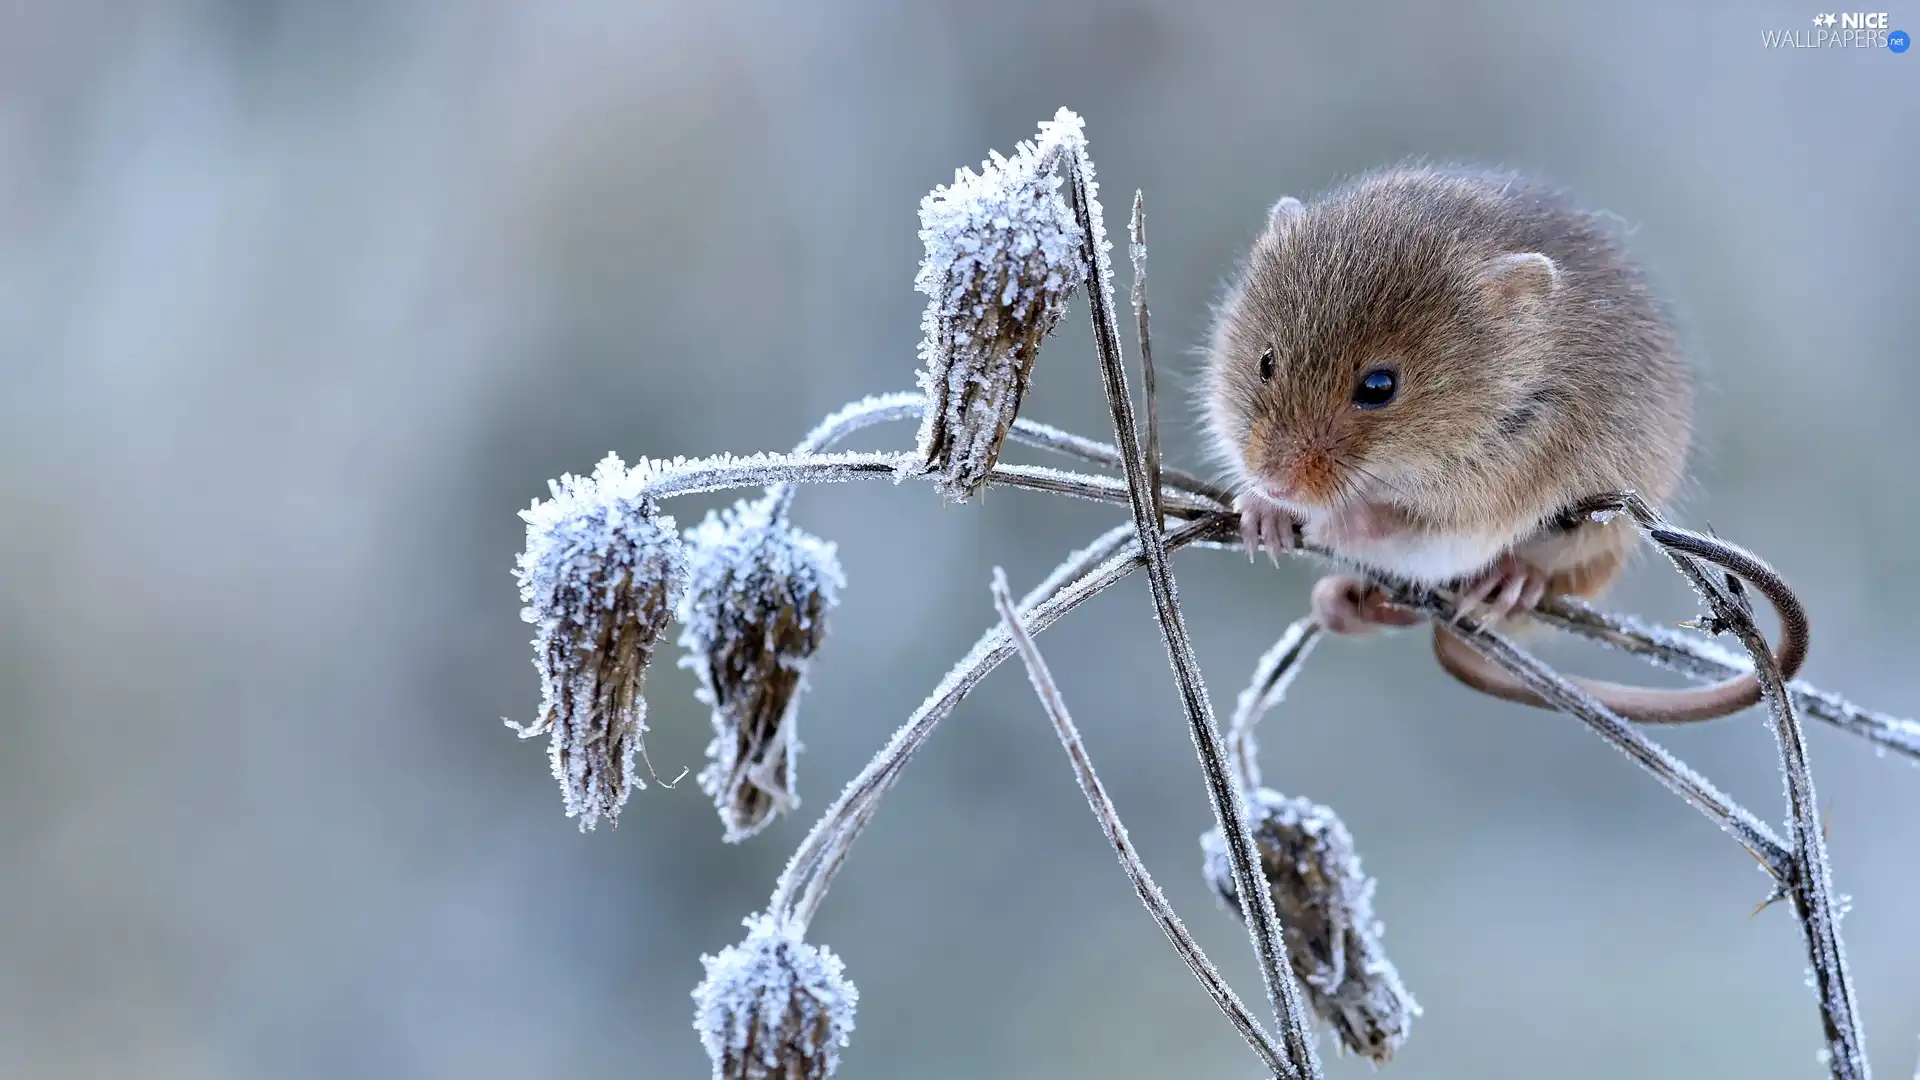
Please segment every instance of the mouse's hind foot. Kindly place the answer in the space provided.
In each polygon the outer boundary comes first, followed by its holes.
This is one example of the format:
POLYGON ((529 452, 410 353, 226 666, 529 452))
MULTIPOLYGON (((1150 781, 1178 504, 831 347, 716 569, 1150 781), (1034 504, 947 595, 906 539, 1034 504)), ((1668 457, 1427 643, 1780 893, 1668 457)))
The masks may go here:
POLYGON ((1546 594, 1550 576, 1529 562, 1510 553, 1502 557, 1479 575, 1468 579, 1458 587, 1456 617, 1472 617, 1482 624, 1491 626, 1532 611, 1546 594))
POLYGON ((1422 620, 1418 613, 1389 603, 1384 589, 1360 576, 1349 574, 1334 574, 1322 578, 1312 590, 1312 608, 1316 619, 1328 632, 1355 636, 1369 634, 1383 629, 1411 626, 1422 620))

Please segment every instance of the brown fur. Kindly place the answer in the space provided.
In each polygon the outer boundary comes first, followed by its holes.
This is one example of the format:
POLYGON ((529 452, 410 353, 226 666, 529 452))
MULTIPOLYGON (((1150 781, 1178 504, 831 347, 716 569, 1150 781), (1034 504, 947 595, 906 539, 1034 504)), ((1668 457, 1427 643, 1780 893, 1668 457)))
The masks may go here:
POLYGON ((1517 546, 1558 510, 1595 492, 1633 489, 1658 506, 1680 483, 1690 435, 1691 384, 1674 335, 1643 279, 1596 216, 1573 209, 1558 195, 1511 174, 1419 167, 1374 172, 1337 189, 1262 234, 1217 320, 1207 375, 1210 421, 1219 450, 1241 471, 1315 472, 1329 495, 1370 471, 1384 481, 1382 494, 1428 533, 1495 533, 1517 546), (1545 253, 1558 268, 1558 287, 1535 303, 1519 304, 1477 282, 1479 269, 1502 254, 1545 253), (1377 411, 1354 408, 1352 390, 1363 373, 1381 364, 1398 369, 1397 399, 1377 411), (1271 347, 1276 359, 1272 382, 1260 380, 1259 356, 1271 347))
MULTIPOLYGON (((1559 528, 1552 519, 1591 494, 1633 490, 1658 507, 1680 486, 1691 439, 1692 384, 1674 333, 1641 274, 1595 215, 1576 209, 1557 193, 1509 173, 1421 166, 1395 168, 1362 176, 1304 206, 1290 199, 1278 203, 1216 319, 1205 379, 1206 411, 1217 452, 1247 490, 1274 490, 1311 540, 1388 577, 1439 587, 1481 577, 1508 553, 1544 574, 1548 594, 1597 595, 1616 577, 1640 536, 1626 519, 1559 528), (1357 407, 1353 393, 1365 373, 1384 366, 1397 374, 1396 396, 1378 409, 1357 407), (1271 352, 1273 376, 1261 377, 1262 356, 1271 352)), ((1758 685, 1749 677, 1685 692, 1582 683, 1606 704, 1637 720, 1674 722, 1723 715, 1758 700, 1758 685)), ((1541 705, 1539 699, 1443 629, 1436 628, 1436 652, 1449 672, 1488 693, 1541 705)), ((1405 623, 1370 601, 1333 622, 1405 623)), ((1358 595, 1362 582, 1344 576, 1322 582, 1315 600, 1358 595)))

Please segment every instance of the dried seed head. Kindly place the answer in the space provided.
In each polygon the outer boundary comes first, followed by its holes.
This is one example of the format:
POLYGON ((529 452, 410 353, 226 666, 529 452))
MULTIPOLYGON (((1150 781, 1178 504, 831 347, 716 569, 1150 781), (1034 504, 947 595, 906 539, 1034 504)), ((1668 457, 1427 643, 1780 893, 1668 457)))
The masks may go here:
POLYGON ((1055 326, 1083 272, 1078 256, 1079 230, 1059 191, 1062 156, 1083 154, 1082 120, 1064 108, 1052 121, 1042 124, 1036 142, 1020 144, 1010 159, 994 153, 977 174, 962 168, 951 185, 937 188, 923 199, 920 212, 926 256, 914 284, 930 298, 924 318, 919 380, 928 400, 918 443, 922 470, 935 475, 935 485, 949 500, 962 501, 983 489, 1025 392, 1040 343, 1055 326))
MULTIPOLYGON (((1371 912, 1375 881, 1364 874, 1348 830, 1330 808, 1261 788, 1250 797, 1251 826, 1277 912, 1283 925, 1290 960, 1316 1013, 1335 1030, 1343 1046, 1379 1064, 1387 1062, 1406 1038, 1412 1019, 1421 1012, 1381 947, 1382 927, 1371 912)), ((1218 895, 1238 913, 1238 895, 1222 835, 1214 828, 1201 836, 1205 877, 1218 895)))
POLYGON ((848 1043, 858 999, 857 989, 844 977, 842 961, 827 949, 806 944, 797 926, 761 913, 744 920, 749 932, 745 941, 702 959, 707 976, 693 991, 696 1007, 694 1024, 713 1063, 713 1080, 819 1080, 832 1076, 839 1064, 839 1050, 848 1043))
POLYGON ((611 453, 587 479, 568 475, 551 485, 552 498, 521 513, 527 525, 527 545, 515 568, 524 603, 523 619, 535 625, 535 663, 541 674, 543 705, 537 722, 515 726, 523 738, 551 733, 550 758, 570 817, 579 817, 582 831, 592 829, 600 817, 615 821, 632 785, 645 786, 634 776, 634 754, 644 733, 645 701, 641 695, 646 666, 685 586, 686 558, 673 518, 660 515, 644 484, 651 467, 644 460, 630 471, 611 453))
POLYGON ((800 749, 794 719, 810 659, 826 637, 826 618, 844 581, 832 546, 773 517, 771 500, 743 501, 724 514, 713 514, 687 534, 692 583, 681 605, 683 666, 694 670, 700 682, 699 699, 710 706, 715 736, 707 751, 712 762, 699 775, 700 786, 715 800, 730 843, 758 833, 775 815, 797 805, 792 760, 800 749))

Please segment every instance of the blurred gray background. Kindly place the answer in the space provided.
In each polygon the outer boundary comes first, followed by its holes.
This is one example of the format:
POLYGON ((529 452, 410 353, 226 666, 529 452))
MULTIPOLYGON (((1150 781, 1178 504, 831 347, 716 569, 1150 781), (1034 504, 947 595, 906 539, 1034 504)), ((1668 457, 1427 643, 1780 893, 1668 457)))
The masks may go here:
MULTIPOLYGON (((708 1065, 689 1024, 698 957, 734 941, 809 821, 990 621, 989 567, 1030 586, 1060 554, 1119 519, 1113 510, 1008 491, 953 509, 922 487, 871 483, 803 492, 797 519, 838 543, 851 581, 803 711, 802 817, 733 848, 694 782, 636 793, 618 830, 581 836, 563 815, 540 742, 517 742, 500 720, 532 716, 538 689, 510 573, 527 501, 599 458, 781 448, 849 397, 911 386, 918 327, 916 200, 1066 104, 1083 113, 1112 214, 1136 186, 1149 196, 1154 311, 1175 461, 1199 464, 1186 392, 1212 297, 1271 201, 1410 154, 1534 168, 1615 213, 1684 318, 1707 378, 1695 493, 1683 512, 1770 556, 1805 594, 1818 626, 1809 677, 1895 713, 1920 713, 1912 538, 1919 526, 1912 308, 1920 273, 1920 54, 1764 51, 1762 30, 1810 25, 1806 5, 1109 3, 294 2, 122 3, 0 3, 0 1029, 4 1077, 701 1077, 708 1065)), ((1337 807, 1377 877, 1389 949, 1427 1010, 1389 1075, 1404 1077, 1817 1077, 1820 1033, 1797 930, 1745 853, 1573 721, 1478 699, 1436 672, 1420 635, 1323 648, 1264 738, 1269 783, 1337 807)), ((815 925, 865 995, 842 1077, 1255 1077, 1258 1068, 1138 908, 1020 674, 1001 670, 935 738, 865 837, 815 925)), ((1042 640, 1136 842, 1198 934, 1250 996, 1259 992, 1242 932, 1203 889, 1195 836, 1211 822, 1142 581, 1129 582, 1042 640)), ((1883 1076, 1907 1075, 1920 1042, 1920 770, 1822 726, 1810 732, 1870 1050, 1883 1076)), ((1230 703, 1256 656, 1303 606, 1312 570, 1193 553, 1176 570, 1216 702, 1230 703)), ((1771 736, 1753 715, 1659 737, 1767 817, 1783 812, 1771 736)), ((1027 415, 1109 436, 1081 307, 1041 358, 1027 415)), ((650 756, 664 776, 699 766, 708 728, 687 673, 655 664, 650 756)), ((1670 621, 1691 612, 1680 582, 1648 561, 1612 602, 1670 621)), ((1570 645, 1550 655, 1589 673, 1635 671, 1570 645)), ((861 445, 906 446, 905 425, 861 445)), ((675 507, 688 524, 720 498, 675 507)))

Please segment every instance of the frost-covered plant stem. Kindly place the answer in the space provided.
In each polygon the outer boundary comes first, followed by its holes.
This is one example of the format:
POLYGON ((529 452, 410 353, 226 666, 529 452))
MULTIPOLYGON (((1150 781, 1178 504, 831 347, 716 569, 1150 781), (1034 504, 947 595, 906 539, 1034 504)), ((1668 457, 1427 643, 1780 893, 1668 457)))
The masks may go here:
POLYGON ((1149 311, 1146 288, 1146 260, 1144 203, 1143 192, 1136 188, 1129 228, 1129 251, 1132 273, 1131 303, 1135 313, 1137 344, 1141 355, 1142 391, 1145 404, 1145 473, 1154 508, 1154 521, 1157 528, 1164 528, 1164 515, 1159 496, 1162 478, 1158 415, 1157 378, 1152 356, 1149 311))
MULTIPOLYGON (((788 454, 724 455, 642 462, 634 467, 650 469, 645 494, 660 499, 758 486, 847 481, 863 477, 900 477, 900 467, 913 457, 908 453, 821 453, 798 450, 788 454)), ((1566 597, 1544 601, 1539 613, 1555 625, 1695 677, 1717 679, 1748 667, 1739 657, 1706 640, 1645 626, 1632 618, 1608 614, 1566 597)), ((1797 679, 1788 685, 1796 703, 1811 716, 1920 761, 1920 721, 1863 708, 1832 692, 1797 679)), ((1126 484, 1112 478, 1027 466, 995 465, 992 482, 1002 486, 1071 496, 1111 504, 1125 504, 1130 498, 1126 484)), ((1164 470, 1162 495, 1167 515, 1184 518, 1231 512, 1230 497, 1213 485, 1179 470, 1164 470)), ((1097 464, 1118 465, 1119 453, 1113 446, 1042 424, 1016 419, 1012 434, 1031 444, 1097 464)), ((838 438, 869 425, 896 419, 894 399, 918 399, 918 394, 883 395, 848 404, 815 431, 844 422, 838 438), (869 422, 850 420, 872 414, 869 422)), ((1291 554, 1340 562, 1331 552, 1304 546, 1291 554)), ((1196 543, 1239 552, 1238 543, 1222 540, 1196 543)))
POLYGON ((1869 1067, 1834 903, 1831 873, 1805 742, 1781 668, 1766 638, 1756 625, 1750 606, 1711 578, 1697 563, 1705 560, 1755 587, 1772 602, 1784 622, 1805 619, 1795 596, 1772 568, 1745 551, 1709 536, 1671 527, 1644 501, 1628 492, 1619 503, 1667 554, 1711 607, 1715 629, 1730 630, 1746 648, 1765 697, 1783 768, 1793 846, 1791 873, 1783 882, 1802 923, 1828 1044, 1828 1062, 1834 1080, 1868 1080, 1869 1067))
POLYGON ((1191 732, 1206 778, 1209 800, 1222 833, 1240 895, 1252 900, 1241 904, 1292 1074, 1317 1079, 1321 1074, 1302 994, 1289 963, 1281 926, 1266 882, 1242 796, 1234 783, 1177 598, 1158 524, 1155 493, 1151 490, 1127 385, 1112 298, 1112 272, 1089 160, 1078 151, 1064 160, 1070 204, 1078 225, 1096 351, 1125 472, 1135 528, 1141 544, 1155 606, 1191 732))
POLYGON ((1259 661, 1248 686, 1239 696, 1226 738, 1236 778, 1243 792, 1252 793, 1261 786, 1262 779, 1257 760, 1257 744, 1253 731, 1265 713, 1280 704, 1297 671, 1320 639, 1323 630, 1312 616, 1295 620, 1259 661))
MULTIPOLYGON (((799 483, 843 482, 862 477, 898 477, 913 466, 914 455, 903 453, 762 453, 744 457, 717 455, 702 458, 640 461, 634 468, 649 470, 640 488, 647 497, 664 498, 764 485, 799 483)), ((1106 503, 1123 503, 1127 497, 1125 484, 1112 478, 1034 466, 997 465, 992 468, 989 482, 1002 486, 1065 495, 1106 503)), ((1169 513, 1183 518, 1223 512, 1215 499, 1182 491, 1167 492, 1169 513)))
MULTIPOLYGON (((1647 625, 1633 617, 1604 612, 1570 596, 1546 599, 1534 615, 1553 626, 1588 638, 1699 680, 1718 681, 1752 670, 1751 660, 1707 638, 1647 625)), ((1797 679, 1787 685, 1795 706, 1806 714, 1920 762, 1920 722, 1861 707, 1842 697, 1797 679)))
MULTIPOLYGON (((876 756, 876 760, 891 750, 901 749, 897 756, 889 759, 881 784, 868 789, 861 801, 827 811, 810 835, 823 837, 823 850, 794 909, 802 923, 811 920, 855 840, 877 810, 881 797, 913 754, 913 748, 897 748, 891 742, 876 756)), ((1118 526, 1064 560, 1020 601, 1021 610, 1029 610, 1060 593, 1069 582, 1125 547, 1132 536, 1131 526, 1118 526)), ((956 697, 944 707, 949 712, 959 703, 956 697)), ((977 643, 969 658, 978 654, 983 643, 977 643)))
MULTIPOLYGON (((863 429, 886 423, 921 419, 927 406, 925 395, 915 392, 900 392, 873 396, 852 402, 826 417, 793 449, 795 454, 820 454, 863 429)), ((1119 456, 1115 447, 1028 419, 1016 417, 1008 434, 1011 440, 1109 468, 1119 468, 1119 456)), ((1185 493, 1225 507, 1231 504, 1231 493, 1192 474, 1177 470, 1163 471, 1162 482, 1185 493)), ((776 517, 784 517, 790 507, 797 485, 790 482, 773 486, 770 492, 775 501, 776 517)))
POLYGON ((1736 619, 1726 612, 1736 611, 1730 607, 1722 613, 1753 658, 1765 696, 1783 767, 1796 858, 1791 892, 1802 923, 1822 1009, 1834 1080, 1867 1080, 1870 1071, 1835 906, 1831 871, 1803 732, 1780 671, 1765 639, 1747 613, 1736 619))
MULTIPOLYGON (((1827 1040, 1827 1060, 1834 1080, 1867 1080, 1868 1066, 1833 902, 1831 877, 1803 735, 1794 712, 1793 701, 1769 645, 1742 599, 1698 565, 1708 561, 1756 586, 1789 619, 1802 618, 1797 600, 1773 570, 1743 551, 1706 536, 1669 527, 1644 501, 1630 494, 1610 497, 1603 509, 1625 510, 1667 553, 1710 606, 1715 630, 1732 630, 1747 648, 1766 699, 1785 773, 1793 846, 1789 851, 1752 816, 1574 686, 1500 636, 1476 625, 1462 635, 1477 649, 1523 679, 1536 694, 1580 718, 1628 752, 1689 801, 1714 817, 1762 861, 1777 881, 1776 891, 1791 898, 1804 932, 1827 1040)), ((1438 617, 1453 618, 1451 602, 1435 597, 1415 603, 1438 617)))
POLYGON ((1076 774, 1076 778, 1102 830, 1142 902, 1158 922, 1175 949, 1218 1006, 1276 1075, 1286 1077, 1296 1075, 1280 1049, 1198 945, 1165 897, 1132 844, 1117 809, 1099 779, 1086 748, 1044 660, 1015 607, 1002 570, 995 567, 992 589, 995 605, 1026 666, 1029 678, 1076 774))
MULTIPOLYGON (((646 494, 658 498, 781 483, 846 481, 862 476, 892 476, 911 455, 894 453, 796 453, 647 462, 646 494)), ((1584 712, 1577 698, 1555 698, 1540 685, 1533 689, 1578 716, 1662 779, 1668 786, 1715 819, 1779 876, 1789 857, 1785 847, 1765 826, 1670 754, 1615 717, 1616 727, 1595 720, 1602 713, 1584 712)), ((994 483, 1117 503, 1130 497, 1127 486, 1108 478, 1018 466, 996 465, 993 470, 994 483)), ((1822 703, 1818 716, 1887 745, 1904 746, 1898 740, 1917 726, 1913 721, 1871 713, 1803 682, 1793 684, 1795 698, 1822 703)), ((1605 626, 1606 639, 1649 659, 1723 669, 1726 663, 1701 646, 1688 647, 1685 639, 1638 628, 1618 618, 1605 626)), ((1542 675, 1559 678, 1509 642, 1511 652, 1488 657, 1534 685, 1542 675)), ((1180 516, 1219 514, 1224 508, 1203 496, 1184 491, 1169 491, 1168 512, 1180 516)), ((1404 595, 1407 603, 1451 619, 1451 610, 1438 595, 1404 595)), ((1075 438, 1082 445, 1107 449, 1103 444, 1075 438)))
MULTIPOLYGON (((825 880, 817 888, 807 882, 807 877, 838 865, 857 831, 857 824, 892 783, 907 760, 924 744, 934 729, 989 672, 1015 654, 1010 636, 998 625, 986 632, 858 775, 845 788, 802 841, 777 883, 767 909, 771 913, 791 912, 803 926, 825 890, 825 880), (803 913, 794 902, 804 894, 811 897, 803 913)), ((1137 544, 1131 544, 1024 611, 1029 632, 1038 633, 1145 564, 1137 544)), ((1232 527, 1232 517, 1217 515, 1183 524, 1169 531, 1164 540, 1174 550, 1203 538, 1226 538, 1232 527)), ((1091 549, 1077 558, 1090 561, 1091 549)))
POLYGON ((1431 619, 1441 621, 1484 656, 1522 681, 1529 689, 1556 708, 1580 720, 1690 804, 1699 809, 1748 850, 1779 883, 1791 875, 1793 854, 1770 828, 1720 790, 1707 779, 1584 691, 1499 633, 1457 614, 1452 598, 1438 593, 1409 591, 1397 594, 1394 601, 1420 610, 1431 619))
MULTIPOLYGON (((803 880, 806 888, 793 908, 802 923, 811 919, 855 840, 876 811, 881 797, 939 722, 952 712, 977 681, 1005 658, 993 658, 990 647, 995 630, 991 628, 953 668, 936 689, 823 814, 796 851, 777 885, 769 911, 777 911, 803 880)), ((1022 610, 1031 610, 1100 574, 1095 570, 1129 543, 1131 528, 1111 530, 1068 558, 1022 600, 1022 610)))

